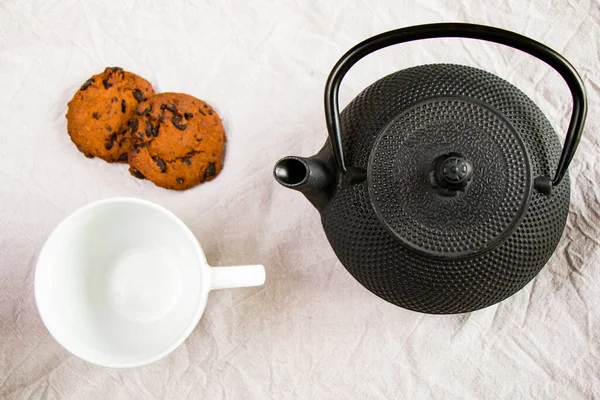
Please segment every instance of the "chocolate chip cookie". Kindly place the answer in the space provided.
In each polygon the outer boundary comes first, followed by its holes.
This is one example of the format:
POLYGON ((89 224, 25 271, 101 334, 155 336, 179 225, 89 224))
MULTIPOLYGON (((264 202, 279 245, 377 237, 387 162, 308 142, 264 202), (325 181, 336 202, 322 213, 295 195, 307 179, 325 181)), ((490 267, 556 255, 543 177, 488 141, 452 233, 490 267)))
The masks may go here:
POLYGON ((150 180, 158 186, 169 189, 184 190, 203 182, 212 180, 222 169, 226 137, 220 118, 210 105, 187 94, 173 93, 161 93, 138 105, 135 117, 130 121, 129 126, 133 149, 129 154, 130 173, 137 178, 150 180))
POLYGON ((133 116, 138 104, 155 94, 151 84, 144 79, 119 67, 105 68, 103 73, 93 76, 84 83, 68 104, 67 121, 67 130, 72 140, 80 151, 88 157, 98 157, 109 162, 126 162, 128 153, 132 148, 129 138, 128 122, 133 116))

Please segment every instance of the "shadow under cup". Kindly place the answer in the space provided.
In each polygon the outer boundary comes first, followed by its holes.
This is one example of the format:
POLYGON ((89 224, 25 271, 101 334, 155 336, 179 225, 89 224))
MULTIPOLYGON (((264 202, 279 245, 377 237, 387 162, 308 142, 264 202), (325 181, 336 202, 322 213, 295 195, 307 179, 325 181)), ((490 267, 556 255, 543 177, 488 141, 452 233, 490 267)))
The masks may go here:
POLYGON ((46 243, 38 260, 35 282, 36 299, 41 316, 48 329, 58 342, 74 354, 87 361, 108 367, 127 367, 145 364, 163 357, 184 341, 197 323, 204 309, 209 288, 208 276, 209 268, 197 240, 185 225, 167 210, 146 201, 134 199, 116 199, 92 204, 74 213, 58 226, 46 243))

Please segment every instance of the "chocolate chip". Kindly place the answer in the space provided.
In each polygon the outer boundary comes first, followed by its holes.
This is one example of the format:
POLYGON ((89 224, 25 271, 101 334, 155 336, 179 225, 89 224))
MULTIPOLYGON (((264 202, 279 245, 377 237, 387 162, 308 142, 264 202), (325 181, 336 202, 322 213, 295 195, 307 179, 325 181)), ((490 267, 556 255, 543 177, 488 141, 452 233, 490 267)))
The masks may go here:
POLYGON ((139 102, 142 102, 146 100, 142 91, 138 89, 136 89, 133 91, 133 95, 135 99, 139 102))
POLYGON ((188 165, 191 165, 191 161, 189 157, 184 157, 182 160, 182 162, 188 165))
POLYGON ((139 179, 146 179, 144 175, 139 171, 133 167, 130 167, 130 174, 139 179))
POLYGON ((170 104, 166 106, 166 109, 170 111, 175 112, 177 111, 177 106, 174 104, 170 104))
POLYGON ((177 179, 176 177, 176 182, 179 184, 183 184, 185 180, 183 179, 185 178, 178 177, 177 179))
POLYGON ((165 120, 166 117, 164 115, 160 115, 159 117, 159 121, 161 121, 161 122, 165 120))
POLYGON ((203 104, 204 109, 205 108, 208 108, 207 104, 203 104))
POLYGON ((94 79, 92 78, 90 78, 82 85, 80 89, 81 91, 85 91, 94 81, 94 79))
POLYGON ((98 112, 94 112, 92 115, 94 119, 99 119, 100 117, 98 112))
POLYGON ((134 118, 135 119, 130 119, 128 122, 128 126, 131 130, 133 132, 137 131, 137 130, 139 126, 139 122, 138 120, 134 118))
POLYGON ((144 142, 146 143, 142 143, 140 146, 140 148, 146 148, 150 146, 150 142, 144 142))
POLYGON ((165 104, 161 104, 160 108, 161 110, 165 110, 167 109, 167 105, 165 104))
POLYGON ((126 111, 126 102, 123 98, 121 102, 121 107, 122 113, 125 113, 126 111))
POLYGON ((204 180, 205 180, 216 175, 216 170, 215 163, 209 163, 209 164, 204 173, 204 180))
POLYGON ((113 86, 113 84, 107 81, 109 80, 105 79, 102 82, 105 89, 108 89, 113 86))
POLYGON ((177 114, 178 115, 174 115, 171 120, 173 124, 177 129, 181 130, 185 130, 187 127, 187 125, 181 123, 182 118, 181 115, 177 114))
POLYGON ((152 131, 152 136, 154 137, 158 137, 159 133, 159 129, 160 125, 158 123, 154 128, 153 133, 152 131))
POLYGON ((213 115, 213 110, 211 109, 209 109, 208 112, 209 115, 213 115))
POLYGON ((110 126, 108 126, 105 128, 108 132, 112 132, 112 127, 110 126))
POLYGON ((193 118, 193 114, 191 113, 186 112, 185 114, 184 112, 184 117, 187 121, 188 120, 193 118))
POLYGON ((124 77, 124 72, 122 68, 118 67, 113 67, 109 68, 111 77, 114 73, 120 73, 122 78, 124 77))
POLYGON ((155 162, 159 168, 161 173, 165 173, 166 171, 166 165, 163 160, 157 157, 152 157, 152 158, 155 162))
POLYGON ((139 138, 139 139, 143 140, 144 137, 142 133, 141 132, 137 132, 136 134, 139 138))
POLYGON ((203 110, 199 108, 198 110, 200 114, 205 115, 206 115, 203 111, 203 110))
POLYGON ((154 128, 150 122, 146 122, 145 124, 146 130, 146 136, 149 137, 153 137, 153 134, 154 128))
POLYGON ((114 97, 110 100, 113 102, 118 102, 118 98, 116 97, 114 97))
POLYGON ((148 107, 143 110, 137 110, 137 114, 140 115, 145 115, 149 114, 152 109, 152 105, 149 105, 148 107))
POLYGON ((107 150, 111 150, 114 145, 116 138, 116 133, 112 133, 107 139, 105 145, 105 149, 107 150))
POLYGON ((197 142, 201 142, 203 140, 201 138, 195 137, 195 138, 197 142))
POLYGON ((212 155, 212 157, 216 157, 216 153, 213 152, 212 155))
POLYGON ((128 161, 128 153, 123 153, 125 154, 121 154, 118 159, 119 162, 124 162, 128 161))
POLYGON ((95 157, 93 154, 89 153, 84 153, 85 157, 90 158, 90 159, 95 157))

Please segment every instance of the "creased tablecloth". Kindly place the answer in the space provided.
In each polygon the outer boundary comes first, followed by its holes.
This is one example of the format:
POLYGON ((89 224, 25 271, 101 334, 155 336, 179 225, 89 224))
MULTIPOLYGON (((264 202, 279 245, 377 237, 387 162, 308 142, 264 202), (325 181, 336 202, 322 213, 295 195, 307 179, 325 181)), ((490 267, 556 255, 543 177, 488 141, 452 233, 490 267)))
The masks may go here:
MULTIPOLYGON (((600 93, 600 4, 597 0, 567 1, 309 1, 15 1, 0 2, 0 399, 533 399, 600 399, 600 139, 598 117, 600 93), (371 35, 399 27, 439 21, 459 21, 488 24, 525 34, 561 52, 576 66, 585 81, 589 96, 589 117, 581 145, 571 167, 572 193, 569 220, 557 251, 542 272, 519 293, 500 304, 474 313, 452 316, 423 315, 388 304, 359 285, 336 259, 322 230, 317 211, 299 194, 281 187, 271 178, 274 161, 286 155, 311 155, 321 148, 326 136, 322 101, 324 84, 331 67, 348 48, 371 35), (268 272, 265 287, 211 292, 205 314, 189 339, 169 357, 145 367, 128 370, 112 370, 93 366, 69 354, 50 337, 37 314, 32 290, 36 256, 51 230, 68 214, 88 202, 113 196, 136 196, 156 202, 175 212, 199 238, 212 265, 264 263, 268 272), (210 102, 223 117, 229 140, 224 171, 216 180, 179 194, 130 177, 126 167, 87 159, 75 149, 66 132, 66 103, 88 77, 113 64, 147 77, 158 91, 186 92, 210 102)), ((438 62, 461 63, 485 69, 514 83, 538 104, 563 138, 572 106, 567 87, 550 67, 516 50, 471 40, 447 39, 390 47, 358 63, 342 85, 341 101, 344 106, 367 85, 386 74, 414 65, 438 62)))

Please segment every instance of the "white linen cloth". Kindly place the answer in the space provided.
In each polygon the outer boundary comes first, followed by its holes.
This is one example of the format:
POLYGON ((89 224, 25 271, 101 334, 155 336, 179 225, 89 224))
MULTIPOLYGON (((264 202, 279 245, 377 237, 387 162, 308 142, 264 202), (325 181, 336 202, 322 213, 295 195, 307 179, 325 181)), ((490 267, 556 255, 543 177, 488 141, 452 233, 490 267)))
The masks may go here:
MULTIPOLYGON (((505 399, 590 399, 600 397, 600 141, 598 115, 600 92, 600 5, 597 0, 565 1, 426 1, 260 1, 4 1, 0 2, 0 362, 0 399, 505 399), (570 169, 572 188, 570 215, 561 243, 543 271, 520 292, 500 304, 469 314, 450 316, 423 315, 390 305, 367 291, 346 272, 328 244, 317 212, 299 193, 280 187, 271 176, 274 163, 282 156, 316 154, 326 139, 322 99, 325 81, 334 63, 352 46, 370 36, 399 27, 442 21, 482 23, 515 31, 541 41, 566 56, 581 73, 589 94, 589 115, 583 139, 570 169), (113 196, 136 196, 156 202, 175 212, 197 235, 212 266, 263 263, 268 271, 265 287, 211 292, 205 314, 186 343, 160 362, 130 370, 113 370, 93 366, 69 354, 52 339, 39 318, 32 293, 36 255, 53 228, 71 212, 88 202, 113 196), (85 80, 107 66, 119 66, 149 79, 157 91, 185 92, 210 102, 221 115, 229 138, 224 170, 215 180, 184 192, 168 191, 130 177, 127 167, 84 158, 66 134, 66 104, 85 80)), ((411 43, 386 49, 358 63, 341 86, 342 107, 373 81, 397 70, 426 63, 447 62, 476 66, 507 79, 529 95, 544 112, 563 139, 571 111, 571 98, 565 83, 550 67, 517 50, 473 40, 448 39, 411 43)))

